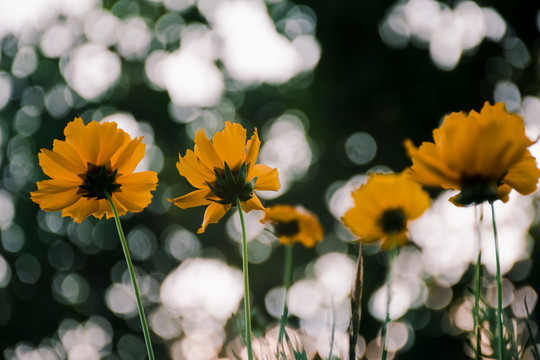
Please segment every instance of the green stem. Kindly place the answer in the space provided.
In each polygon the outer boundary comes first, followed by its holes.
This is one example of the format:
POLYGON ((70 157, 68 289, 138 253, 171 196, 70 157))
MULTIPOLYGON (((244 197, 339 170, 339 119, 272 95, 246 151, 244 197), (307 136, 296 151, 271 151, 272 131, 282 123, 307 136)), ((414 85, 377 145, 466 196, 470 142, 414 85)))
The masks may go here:
POLYGON ((248 259, 247 244, 245 226, 240 200, 236 196, 236 205, 238 209, 242 230, 242 252, 243 264, 244 286, 244 298, 246 333, 246 341, 248 357, 249 360, 253 359, 252 349, 251 330, 250 300, 249 293, 249 286, 248 263, 248 259))
POLYGON ((496 271, 497 293, 497 321, 499 340, 499 359, 502 360, 504 355, 504 341, 503 334, 502 311, 502 284, 500 267, 499 248, 495 215, 494 206, 491 202, 492 222, 493 229, 494 235, 494 240, 496 259, 496 271))
POLYGON ((279 356, 279 346, 282 342, 283 336, 285 332, 285 327, 287 322, 288 316, 287 296, 291 283, 292 262, 293 256, 293 244, 288 244, 284 246, 285 255, 284 268, 284 276, 283 281, 285 289, 284 306, 281 320, 277 348, 278 354, 279 356))
POLYGON ((142 302, 135 274, 128 247, 122 228, 116 207, 109 193, 105 190, 105 195, 111 206, 114 216, 118 233, 120 239, 130 275, 135 294, 139 316, 149 359, 154 360, 154 356, 148 327, 142 302))
POLYGON ((396 242, 394 239, 390 252, 389 263, 389 267, 387 271, 387 281, 386 279, 387 287, 387 293, 386 316, 385 321, 382 328, 382 335, 381 333, 382 341, 382 351, 381 360, 386 360, 387 356, 386 342, 387 332, 387 326, 390 321, 390 313, 391 291, 391 283, 393 266, 394 260, 397 254, 398 247, 396 242))
POLYGON ((481 258, 482 260, 481 251, 481 227, 482 215, 478 213, 478 207, 482 205, 476 205, 474 209, 475 209, 475 216, 477 223, 477 238, 478 254, 477 261, 475 269, 475 283, 474 322, 474 326, 476 337, 476 360, 480 360, 482 352, 481 345, 481 331, 479 311, 479 304, 482 286, 482 269, 481 258))

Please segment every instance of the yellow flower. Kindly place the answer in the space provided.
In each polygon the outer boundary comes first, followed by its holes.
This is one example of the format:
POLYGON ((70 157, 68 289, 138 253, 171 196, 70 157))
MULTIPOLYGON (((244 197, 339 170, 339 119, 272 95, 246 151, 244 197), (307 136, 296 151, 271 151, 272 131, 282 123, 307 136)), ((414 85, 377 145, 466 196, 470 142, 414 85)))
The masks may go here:
POLYGON ((62 211, 62 216, 71 216, 78 224, 91 215, 101 219, 105 215, 109 218, 114 216, 109 203, 105 197, 105 190, 110 194, 120 215, 130 212, 141 212, 151 201, 151 191, 157 187, 157 174, 152 171, 132 173, 144 155, 145 147, 140 138, 133 139, 113 122, 98 123, 94 121, 85 126, 81 118, 76 118, 64 129, 65 141, 53 140, 53 150, 42 149, 38 156, 41 168, 51 179, 37 182, 38 189, 31 193, 31 199, 45 211, 62 211))
POLYGON ((524 195, 534 192, 540 175, 535 159, 527 149, 533 142, 525 134, 523 121, 519 114, 509 114, 503 102, 492 105, 486 102, 480 113, 472 111, 468 114, 461 112, 448 115, 440 128, 433 131, 434 143, 425 142, 417 149, 410 140, 406 140, 405 145, 413 163, 407 174, 413 179, 428 186, 439 186, 443 188, 462 190, 459 194, 450 199, 455 205, 462 206, 487 201, 492 202, 499 199, 504 202, 508 201, 508 195, 512 188, 524 195))
POLYGON ((280 187, 277 170, 261 164, 255 164, 259 152, 260 144, 256 128, 253 135, 246 145, 246 130, 240 124, 226 122, 224 130, 216 133, 211 142, 207 137, 203 129, 199 129, 196 134, 194 151, 188 150, 184 156, 179 156, 177 168, 180 174, 185 177, 197 190, 172 200, 177 206, 183 209, 199 206, 208 205, 204 215, 203 223, 197 233, 203 233, 208 225, 219 221, 236 201, 237 196, 240 200, 242 209, 246 212, 253 210, 265 210, 259 199, 252 191, 257 190, 270 190, 277 191, 280 187))
POLYGON ((390 249, 395 244, 399 246, 404 245, 407 241, 407 222, 418 218, 430 205, 429 195, 423 190, 420 184, 408 179, 403 174, 375 174, 370 176, 366 184, 355 190, 352 194, 354 201, 354 206, 346 212, 343 218, 344 224, 357 236, 366 243, 382 240, 381 248, 390 249))
POLYGON ((268 223, 274 226, 274 230, 280 243, 284 245, 292 245, 297 242, 301 243, 306 247, 310 248, 314 246, 323 239, 323 229, 317 217, 312 213, 301 207, 288 205, 274 205, 266 210, 265 217, 260 221, 263 223, 268 223))

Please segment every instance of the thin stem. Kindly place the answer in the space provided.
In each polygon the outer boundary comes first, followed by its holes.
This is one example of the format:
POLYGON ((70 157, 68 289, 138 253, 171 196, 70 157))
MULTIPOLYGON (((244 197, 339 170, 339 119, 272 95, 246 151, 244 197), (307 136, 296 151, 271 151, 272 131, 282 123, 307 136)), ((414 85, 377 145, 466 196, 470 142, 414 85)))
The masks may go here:
POLYGON ((240 200, 236 196, 236 205, 238 209, 242 230, 242 252, 243 264, 244 286, 244 299, 245 315, 246 337, 246 341, 248 357, 249 360, 253 359, 252 349, 251 332, 252 334, 251 327, 250 302, 249 291, 248 257, 245 225, 240 200))
POLYGON ((382 353, 381 360, 386 360, 387 356, 386 342, 387 332, 387 326, 390 321, 390 313, 391 291, 391 285, 393 266, 394 260, 397 254, 398 246, 397 248, 397 243, 394 239, 390 252, 389 263, 389 267, 387 271, 387 281, 386 279, 387 287, 387 293, 386 316, 385 321, 383 325, 381 337, 382 337, 382 353))
POLYGON ((293 244, 288 244, 284 246, 285 255, 284 268, 284 276, 283 281, 285 289, 285 293, 283 313, 282 315, 278 340, 277 349, 279 355, 279 346, 282 342, 283 336, 285 332, 285 327, 287 322, 288 314, 287 297, 288 293, 291 283, 292 261, 293 257, 293 244))
POLYGON ((503 360, 504 342, 503 334, 502 311, 502 284, 500 266, 499 248, 495 215, 494 206, 491 202, 492 221, 496 259, 496 271, 497 293, 497 320, 499 343, 499 359, 503 360))
POLYGON ((111 206, 114 216, 119 237, 121 241, 122 247, 125 257, 135 294, 139 316, 149 359, 154 360, 154 356, 149 331, 141 298, 135 274, 128 247, 122 228, 116 207, 109 193, 105 190, 105 195, 111 206))
POLYGON ((480 360, 482 352, 481 345, 481 331, 479 311, 479 304, 482 286, 482 269, 481 258, 482 260, 481 251, 481 224, 483 216, 482 213, 478 214, 480 205, 475 205, 475 216, 476 222, 478 255, 475 270, 475 290, 474 297, 475 295, 474 310, 474 326, 476 338, 476 360, 480 360))

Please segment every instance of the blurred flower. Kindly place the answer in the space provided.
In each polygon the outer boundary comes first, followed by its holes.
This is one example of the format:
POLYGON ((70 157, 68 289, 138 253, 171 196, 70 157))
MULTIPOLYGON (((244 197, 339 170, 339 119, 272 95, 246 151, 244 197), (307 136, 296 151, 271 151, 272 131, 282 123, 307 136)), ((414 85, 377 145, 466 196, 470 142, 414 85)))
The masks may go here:
POLYGON ((145 146, 142 142, 142 137, 133 139, 113 122, 98 123, 94 121, 85 126, 81 118, 76 118, 64 129, 65 141, 55 140, 53 144, 53 150, 41 149, 39 155, 39 163, 43 170, 51 179, 37 182, 37 191, 31 192, 31 199, 45 211, 62 211, 62 216, 71 216, 78 224, 91 215, 101 219, 105 215, 109 218, 113 217, 113 212, 105 195, 106 191, 110 194, 120 215, 130 212, 141 212, 151 201, 151 191, 157 187, 157 174, 152 171, 132 173, 145 154, 145 146))
POLYGON ((395 244, 399 246, 404 245, 407 241, 407 221, 417 219, 430 205, 429 195, 422 189, 420 185, 401 174, 375 174, 370 176, 367 182, 351 194, 355 205, 344 214, 343 221, 346 226, 366 243, 382 240, 381 248, 390 249, 395 244))
POLYGON ((440 128, 433 131, 434 143, 425 142, 417 149, 410 140, 406 140, 405 145, 413 163, 412 167, 406 172, 409 177, 426 185, 461 190, 459 194, 450 199, 457 207, 485 201, 493 202, 498 199, 507 202, 509 193, 512 188, 524 195, 534 192, 540 175, 535 159, 527 149, 533 142, 526 137, 522 117, 517 114, 509 114, 503 103, 490 104, 486 102, 480 113, 472 111, 468 114, 461 112, 448 115, 440 128))
POLYGON ((216 133, 211 142, 207 137, 203 128, 199 129, 196 134, 194 151, 187 150, 185 157, 179 156, 177 167, 180 174, 185 177, 197 190, 172 200, 177 206, 184 209, 208 204, 199 233, 203 233, 209 224, 218 222, 235 202, 238 197, 245 212, 253 210, 265 210, 257 196, 252 191, 257 190, 270 190, 277 191, 280 187, 277 170, 261 164, 255 164, 259 152, 260 144, 256 129, 251 139, 246 143, 246 130, 239 124, 226 122, 224 130, 216 133))
POLYGON ((284 245, 292 245, 297 242, 301 242, 304 246, 309 248, 314 246, 323 239, 323 229, 317 217, 312 213, 300 206, 282 205, 276 205, 267 209, 264 217, 260 223, 268 223, 272 225, 280 243, 284 245))

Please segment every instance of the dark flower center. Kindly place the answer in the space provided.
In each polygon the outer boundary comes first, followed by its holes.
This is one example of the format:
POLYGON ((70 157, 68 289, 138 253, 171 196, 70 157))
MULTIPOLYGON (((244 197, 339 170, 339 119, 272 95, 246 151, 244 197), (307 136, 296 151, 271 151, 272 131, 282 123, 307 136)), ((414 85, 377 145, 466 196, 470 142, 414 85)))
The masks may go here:
POLYGON ((285 222, 278 222, 274 223, 274 230, 278 237, 279 236, 293 236, 299 233, 299 225, 297 220, 291 220, 293 221, 285 222))
POLYGON ((461 183, 461 193, 456 197, 456 202, 464 206, 466 206, 474 203, 479 204, 485 201, 492 202, 498 199, 498 187, 502 182, 491 179, 486 179, 479 176, 463 177, 461 183))
POLYGON ((379 224, 383 230, 387 234, 393 234, 401 232, 406 230, 407 220, 405 214, 401 208, 397 208, 395 209, 391 209, 385 210, 379 220, 379 224))
POLYGON ((214 172, 216 176, 216 181, 215 185, 205 182, 214 195, 215 195, 221 200, 213 200, 219 203, 225 205, 231 204, 236 205, 236 198, 238 197, 240 201, 245 202, 253 197, 253 192, 257 178, 257 176, 247 183, 247 168, 244 162, 238 172, 232 172, 227 163, 224 163, 224 170, 216 169, 215 167, 214 172))
POLYGON ((83 179, 83 185, 80 185, 78 193, 84 197, 100 199, 106 198, 105 193, 111 194, 116 191, 118 191, 121 185, 116 183, 117 170, 109 171, 106 166, 99 166, 89 163, 87 165, 87 173, 78 175, 83 179))

